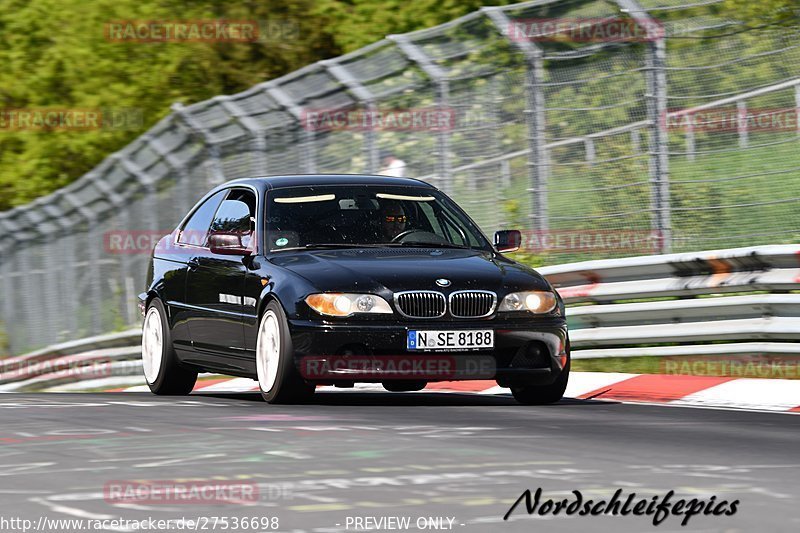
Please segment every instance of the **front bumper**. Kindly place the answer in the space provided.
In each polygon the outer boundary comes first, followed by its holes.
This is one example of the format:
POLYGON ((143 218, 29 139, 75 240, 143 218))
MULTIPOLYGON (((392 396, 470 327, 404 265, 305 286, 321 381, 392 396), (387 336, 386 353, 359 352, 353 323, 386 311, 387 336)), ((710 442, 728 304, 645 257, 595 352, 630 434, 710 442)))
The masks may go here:
POLYGON ((559 317, 532 320, 420 321, 405 323, 334 323, 322 321, 290 320, 290 329, 295 355, 295 365, 305 379, 319 383, 379 382, 394 379, 416 379, 420 381, 442 381, 480 379, 494 379, 502 386, 521 384, 549 384, 556 380, 567 365, 569 357, 569 343, 566 321, 559 317), (469 351, 409 351, 406 345, 408 330, 481 330, 494 329, 494 348, 469 351), (392 371, 405 363, 405 368, 411 368, 411 360, 417 365, 443 361, 456 371, 436 373, 424 371, 418 375, 392 371), (354 372, 352 365, 342 363, 345 359, 362 365, 366 358, 373 361, 369 372, 354 372), (325 374, 308 374, 308 364, 310 360, 316 361, 314 368, 326 368, 325 374))

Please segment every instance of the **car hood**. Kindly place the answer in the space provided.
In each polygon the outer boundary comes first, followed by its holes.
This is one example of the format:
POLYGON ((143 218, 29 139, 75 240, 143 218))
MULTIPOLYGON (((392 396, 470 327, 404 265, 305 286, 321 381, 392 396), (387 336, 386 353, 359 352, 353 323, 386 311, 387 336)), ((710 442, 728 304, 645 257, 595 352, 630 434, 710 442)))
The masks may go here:
POLYGON ((287 269, 304 278, 318 290, 334 292, 373 292, 415 290, 443 290, 436 283, 437 279, 445 279, 451 282, 446 291, 473 289, 490 290, 503 293, 519 290, 549 290, 550 286, 543 277, 531 269, 496 254, 477 250, 405 248, 364 248, 340 250, 322 250, 282 253, 270 259, 273 264, 287 269))

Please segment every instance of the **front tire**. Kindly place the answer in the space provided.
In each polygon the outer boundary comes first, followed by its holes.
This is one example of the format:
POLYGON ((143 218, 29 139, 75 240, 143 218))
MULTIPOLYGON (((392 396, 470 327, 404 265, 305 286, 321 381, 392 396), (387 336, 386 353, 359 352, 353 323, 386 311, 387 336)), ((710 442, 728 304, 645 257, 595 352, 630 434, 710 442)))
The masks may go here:
POLYGON ((178 361, 173 345, 164 307, 160 300, 156 298, 150 302, 144 319, 142 335, 142 360, 145 379, 152 393, 159 395, 187 395, 192 391, 197 379, 197 372, 182 367, 178 361))
POLYGON ((556 403, 562 398, 566 389, 568 382, 570 367, 569 361, 558 377, 552 384, 542 386, 532 385, 511 388, 512 396, 520 403, 526 405, 542 405, 556 403))
POLYGON ((259 386, 262 396, 268 403, 277 404, 299 403, 308 400, 314 393, 315 389, 314 385, 306 383, 300 376, 294 365, 294 351, 287 321, 282 307, 275 301, 271 301, 267 305, 259 325, 256 350, 256 367, 259 386))

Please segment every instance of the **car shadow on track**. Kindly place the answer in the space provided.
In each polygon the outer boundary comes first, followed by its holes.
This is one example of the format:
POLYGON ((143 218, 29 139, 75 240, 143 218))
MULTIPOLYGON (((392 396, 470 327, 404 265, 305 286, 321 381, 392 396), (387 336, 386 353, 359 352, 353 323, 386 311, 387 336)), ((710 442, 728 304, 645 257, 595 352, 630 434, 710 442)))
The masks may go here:
MULTIPOLYGON (((510 395, 486 395, 451 392, 430 392, 396 393, 373 391, 337 391, 329 392, 318 392, 303 405, 367 406, 513 406, 521 408, 531 408, 520 404, 510 395)), ((258 393, 238 393, 208 392, 196 391, 193 396, 263 402, 262 396, 258 393)), ((573 406, 607 406, 615 402, 565 398, 555 404, 538 407, 557 408, 573 406)))

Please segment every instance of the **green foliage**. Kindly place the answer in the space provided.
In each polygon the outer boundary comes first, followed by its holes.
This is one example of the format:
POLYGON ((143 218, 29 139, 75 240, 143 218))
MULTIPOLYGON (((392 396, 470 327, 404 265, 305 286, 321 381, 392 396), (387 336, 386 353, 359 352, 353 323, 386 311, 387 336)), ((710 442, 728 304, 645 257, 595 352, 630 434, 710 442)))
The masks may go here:
POLYGON ((67 131, 0 131, 0 210, 19 205, 65 185, 87 172, 112 152, 117 151, 169 113, 170 105, 177 101, 189 104, 221 94, 235 93, 341 51, 330 35, 334 31, 324 18, 307 16, 316 4, 313 0, 297 0, 279 5, 253 1, 224 4, 212 1, 66 0, 5 0, 0 8, 0 101, 2 109, 61 109, 132 108, 142 113, 143 125, 117 130, 67 131), (188 42, 112 42, 103 33, 109 21, 132 20, 205 20, 209 19, 256 20, 294 29, 284 35, 267 33, 262 42, 230 43, 188 42))
POLYGON ((352 0, 348 1, 324 0, 319 2, 314 13, 334 21, 337 31, 335 39, 336 44, 348 52, 370 44, 381 39, 390 34, 404 33, 430 27, 447 22, 477 10, 486 5, 504 5, 516 2, 508 0, 483 1, 479 0, 417 0, 409 2, 408 0, 352 0))
POLYGON ((756 1, 748 0, 726 0, 724 7, 736 13, 742 19, 753 24, 787 24, 796 25, 800 17, 800 3, 796 0, 760 0, 756 1))
POLYGON ((264 81, 278 77, 313 62, 359 48, 389 35, 434 26, 478 9, 484 3, 479 0, 424 0, 413 2, 397 0, 294 0, 290 2, 264 2, 253 0, 225 3, 208 0, 1 0, 0 5, 0 109, 90 109, 101 108, 134 109, 142 115, 144 122, 125 129, 88 131, 0 131, 0 212, 69 184, 167 115, 172 102, 190 104, 221 94, 236 93, 264 81), (271 28, 290 28, 286 33, 267 32, 259 42, 245 43, 173 42, 110 42, 104 32, 107 22, 131 20, 206 20, 210 19, 257 20, 271 28))

